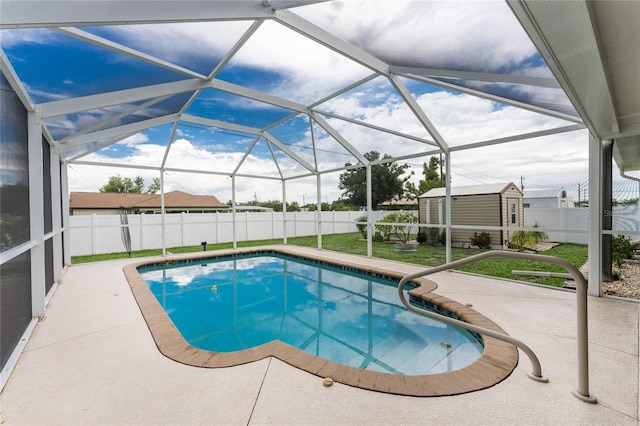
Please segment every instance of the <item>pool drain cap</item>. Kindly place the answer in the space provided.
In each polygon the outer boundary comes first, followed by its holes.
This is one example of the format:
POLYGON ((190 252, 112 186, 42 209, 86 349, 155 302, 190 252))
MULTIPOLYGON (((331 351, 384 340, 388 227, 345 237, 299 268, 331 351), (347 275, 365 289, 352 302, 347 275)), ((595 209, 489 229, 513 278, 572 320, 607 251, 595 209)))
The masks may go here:
POLYGON ((323 380, 323 384, 325 387, 329 387, 333 385, 334 381, 332 378, 328 377, 323 380))

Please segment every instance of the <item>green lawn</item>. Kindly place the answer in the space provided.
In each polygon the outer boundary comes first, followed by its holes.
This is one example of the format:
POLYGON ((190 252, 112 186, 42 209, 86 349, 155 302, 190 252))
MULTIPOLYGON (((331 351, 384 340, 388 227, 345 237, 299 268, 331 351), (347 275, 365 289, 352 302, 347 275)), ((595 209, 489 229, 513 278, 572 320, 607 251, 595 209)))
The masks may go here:
MULTIPOLYGON (((535 262, 501 258, 495 258, 460 267, 459 270, 490 276, 521 280, 556 286, 561 286, 565 280, 545 277, 541 278, 516 276, 510 273, 513 270, 547 271, 552 272, 567 272, 558 266, 535 262)), ((399 253, 394 251, 393 244, 386 242, 373 242, 373 257, 389 259, 428 266, 435 266, 445 263, 445 247, 420 246, 417 252, 409 253, 399 253)), ((367 255, 367 244, 358 233, 343 234, 325 235, 322 239, 324 249, 353 254, 367 255)), ((562 244, 544 252, 544 254, 564 259, 579 268, 587 261, 587 245, 562 244)), ((98 255, 72 257, 73 264, 116 259, 124 259, 128 257, 127 253, 110 253, 98 255)), ((288 238, 288 244, 310 247, 317 247, 317 236, 288 238)), ((484 250, 452 248, 452 260, 464 258, 481 252, 484 250)), ((248 247, 282 243, 281 239, 239 242, 237 247, 248 247)), ((197 246, 168 248, 167 251, 174 254, 202 251, 202 246, 197 246)), ((141 257, 161 255, 161 249, 132 252, 132 257, 141 257)), ((227 249, 232 247, 232 243, 208 244, 207 250, 227 249)))

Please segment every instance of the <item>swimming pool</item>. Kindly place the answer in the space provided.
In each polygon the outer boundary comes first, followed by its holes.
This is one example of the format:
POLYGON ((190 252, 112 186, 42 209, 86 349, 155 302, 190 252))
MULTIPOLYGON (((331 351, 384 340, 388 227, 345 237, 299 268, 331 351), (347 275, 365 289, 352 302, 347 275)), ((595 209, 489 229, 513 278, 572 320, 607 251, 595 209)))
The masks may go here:
POLYGON ((313 355, 358 368, 396 374, 433 374, 464 368, 479 358, 483 350, 481 339, 468 331, 411 313, 398 300, 395 280, 277 253, 230 256, 185 263, 152 265, 139 268, 140 274, 187 342, 204 350, 219 352, 231 352, 249 349, 277 340, 293 346, 313 355))
MULTIPOLYGON (((166 357, 187 365, 208 368, 230 367, 269 358, 275 358, 299 369, 323 378, 332 377, 335 382, 381 392, 415 396, 435 396, 452 395, 480 390, 495 385, 510 375, 518 363, 518 351, 514 346, 487 336, 483 337, 484 349, 478 359, 470 364, 452 371, 442 363, 438 367, 445 372, 438 373, 432 361, 431 375, 420 373, 425 365, 399 375, 371 360, 366 360, 369 346, 360 346, 361 341, 375 338, 376 329, 389 329, 383 320, 376 322, 376 314, 372 318, 371 328, 367 320, 362 331, 367 336, 356 341, 349 337, 336 341, 332 330, 342 324, 348 324, 354 314, 352 309, 339 309, 348 303, 341 303, 346 297, 351 306, 364 304, 364 294, 369 292, 369 282, 356 292, 353 287, 319 285, 323 293, 313 292, 310 277, 296 270, 296 279, 305 282, 304 290, 288 290, 293 285, 281 286, 280 292, 290 302, 295 291, 307 294, 303 301, 320 294, 327 305, 333 305, 334 311, 327 315, 321 310, 313 317, 309 308, 295 319, 289 311, 292 303, 281 302, 280 321, 285 317, 285 324, 295 323, 307 339, 309 348, 319 344, 321 350, 337 346, 350 348, 352 358, 342 363, 297 348, 280 340, 281 336, 258 346, 225 352, 220 348, 212 350, 199 348, 183 336, 171 316, 163 306, 171 298, 190 297, 182 290, 198 286, 194 275, 180 274, 174 280, 172 293, 168 289, 168 281, 160 279, 164 284, 151 284, 166 288, 155 295, 140 274, 138 268, 162 275, 175 266, 191 265, 200 269, 213 267, 214 262, 211 257, 226 261, 248 254, 270 257, 274 255, 284 254, 312 264, 323 263, 339 268, 348 281, 352 279, 349 270, 370 273, 373 281, 380 277, 391 277, 397 282, 402 277, 417 270, 415 265, 301 247, 281 245, 256 248, 233 249, 144 260, 130 263, 124 267, 123 271, 157 348, 166 357), (321 324, 321 330, 313 330, 308 324, 321 324), (164 272, 159 268, 162 264, 170 267, 164 272), (316 322, 321 318, 328 321, 316 322)), ((438 285, 430 279, 419 278, 414 281, 418 287, 409 291, 412 301, 451 315, 469 323, 503 333, 499 326, 470 307, 437 294, 438 285)), ((396 310, 397 288, 383 289, 371 282, 371 292, 374 297, 366 302, 367 308, 379 304, 388 311, 396 310)), ((401 335, 425 333, 417 327, 408 327, 408 321, 414 321, 420 316, 402 321, 407 313, 399 312, 401 335)), ((223 293, 221 286, 235 287, 231 284, 201 284, 202 292, 210 298, 223 293)), ((243 309, 265 314, 259 304, 272 304, 273 291, 268 294, 263 291, 257 303, 243 309)), ((443 349, 453 349, 456 341, 436 340, 436 345, 443 349)), ((241 270, 246 270, 249 278, 257 273, 249 262, 241 270)), ((191 336, 205 343, 209 338, 194 331, 191 336)), ((381 341, 372 351, 377 356, 384 345, 381 341)), ((239 311, 243 305, 238 301, 229 312, 239 311)), ((334 273, 322 271, 323 282, 327 281, 325 275, 334 273)), ((397 371, 396 364, 387 364, 397 371)), ((236 297, 247 292, 236 292, 236 297)))

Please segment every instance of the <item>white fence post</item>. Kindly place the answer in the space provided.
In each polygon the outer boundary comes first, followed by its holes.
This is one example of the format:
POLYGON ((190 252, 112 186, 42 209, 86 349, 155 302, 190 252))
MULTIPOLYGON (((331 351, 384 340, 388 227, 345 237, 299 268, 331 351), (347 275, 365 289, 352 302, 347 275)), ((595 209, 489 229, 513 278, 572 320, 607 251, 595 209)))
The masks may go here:
POLYGON ((91 233, 92 243, 91 248, 92 246, 92 250, 91 254, 99 254, 98 241, 97 235, 98 229, 96 221, 97 219, 97 215, 92 213, 91 218, 91 224, 92 228, 91 233))
POLYGON ((220 227, 219 220, 220 212, 216 210, 215 215, 215 242, 216 244, 219 243, 219 225, 220 227))
POLYGON ((180 218, 180 238, 181 246, 185 247, 185 216, 186 212, 182 212, 180 218))
POLYGON ((141 250, 145 249, 145 213, 141 213, 140 216, 140 248, 141 250))

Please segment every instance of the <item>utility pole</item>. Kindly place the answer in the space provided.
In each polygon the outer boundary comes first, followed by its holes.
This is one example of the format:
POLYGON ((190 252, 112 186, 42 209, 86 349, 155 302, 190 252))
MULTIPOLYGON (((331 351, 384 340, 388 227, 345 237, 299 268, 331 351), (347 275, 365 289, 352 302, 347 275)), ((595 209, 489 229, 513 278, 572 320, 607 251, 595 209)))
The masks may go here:
POLYGON ((581 206, 581 187, 579 182, 578 185, 578 206, 581 206))
POLYGON ((521 190, 524 191, 524 178, 521 174, 521 190))

